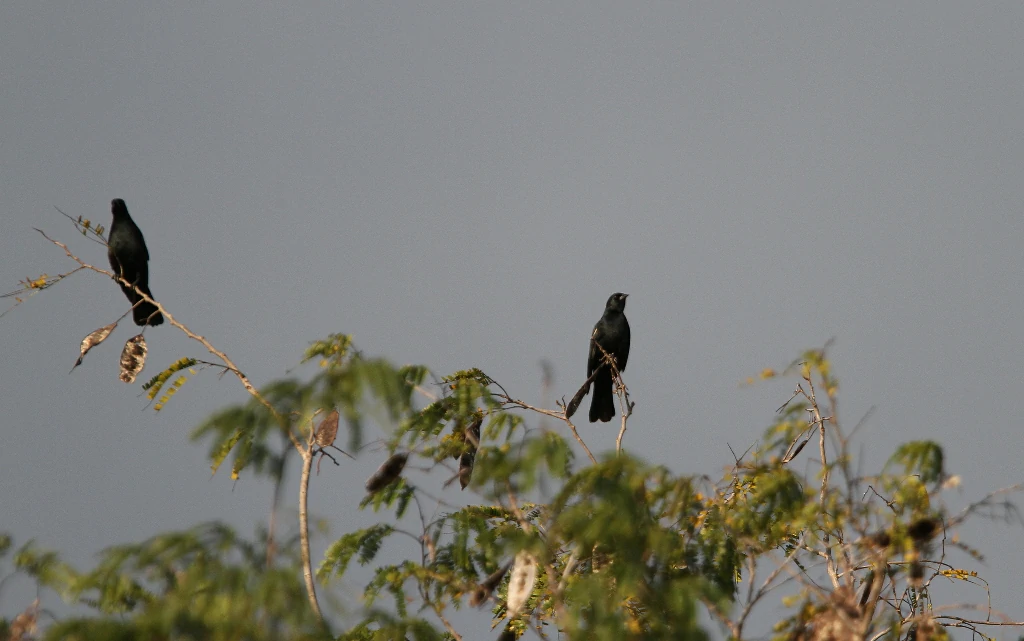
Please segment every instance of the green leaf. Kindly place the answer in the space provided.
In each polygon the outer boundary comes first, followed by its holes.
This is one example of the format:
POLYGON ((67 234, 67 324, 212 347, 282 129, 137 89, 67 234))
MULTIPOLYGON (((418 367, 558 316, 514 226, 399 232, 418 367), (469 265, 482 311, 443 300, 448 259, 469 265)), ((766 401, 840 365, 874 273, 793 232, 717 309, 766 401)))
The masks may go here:
POLYGON ((373 526, 347 534, 330 546, 325 553, 324 558, 316 572, 317 579, 326 584, 330 578, 343 576, 352 557, 358 554, 359 564, 365 565, 374 559, 386 537, 395 531, 392 525, 378 524, 373 526))
POLYGON ((888 462, 902 466, 908 475, 918 475, 923 483, 938 483, 944 478, 944 453, 942 447, 934 441, 912 441, 899 446, 888 462))

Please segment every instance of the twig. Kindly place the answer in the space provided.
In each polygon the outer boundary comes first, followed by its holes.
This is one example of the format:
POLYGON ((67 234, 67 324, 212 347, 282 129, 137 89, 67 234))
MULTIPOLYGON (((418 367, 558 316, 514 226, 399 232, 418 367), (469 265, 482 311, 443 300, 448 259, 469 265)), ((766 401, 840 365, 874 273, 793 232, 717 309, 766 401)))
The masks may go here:
POLYGON ((457 641, 462 641, 462 636, 458 633, 447 619, 443 616, 443 610, 440 605, 431 600, 431 604, 435 612, 450 635, 457 641))
MULTIPOLYGON (((820 413, 815 395, 815 391, 811 374, 807 373, 803 378, 808 384, 810 391, 806 392, 798 385, 798 392, 810 401, 807 410, 811 415, 810 427, 817 425, 819 432, 819 454, 821 459, 822 477, 819 498, 819 504, 824 512, 826 502, 827 490, 830 476, 825 446, 826 436, 825 425, 820 413)), ((834 588, 838 589, 839 583, 836 563, 831 548, 831 539, 828 529, 823 529, 822 535, 823 550, 827 564, 827 571, 834 588)))
POLYGON ((734 625, 730 625, 730 631, 736 639, 742 638, 742 631, 746 620, 755 604, 761 600, 781 573, 786 570, 787 565, 794 561, 803 545, 804 536, 802 534, 793 550, 765 579, 755 593, 753 587, 756 568, 756 562, 753 555, 748 556, 751 560, 751 568, 748 579, 749 586, 747 600, 740 615, 734 625))
POLYGON ((15 303, 0 314, 1 318, 31 297, 46 289, 50 288, 73 274, 83 270, 84 267, 80 266, 68 272, 61 274, 51 278, 46 278, 41 284, 36 281, 30 281, 27 279, 22 282, 26 285, 20 289, 1 295, 0 298, 15 298, 15 303), (24 298, 19 297, 26 292, 30 293, 24 298))
MULTIPOLYGON (((450 582, 450 578, 444 578, 436 574, 427 567, 428 554, 432 564, 436 558, 436 546, 428 531, 432 524, 428 524, 419 498, 414 491, 413 497, 417 507, 423 534, 418 539, 421 550, 421 565, 424 575, 446 583, 450 582)), ((448 631, 457 641, 461 641, 461 637, 443 614, 443 609, 439 603, 429 597, 423 580, 417 580, 417 586, 421 596, 425 602, 430 604, 436 615, 448 631)))
POLYGON ((596 465, 597 461, 583 440, 579 435, 575 426, 569 419, 564 419, 574 437, 584 450, 591 462, 596 465))
POLYGON ((100 228, 90 225, 86 227, 80 215, 77 219, 64 212, 58 207, 54 206, 57 211, 71 221, 79 231, 82 231, 85 236, 94 242, 107 247, 107 242, 100 232, 100 228), (92 235, 89 235, 90 231, 92 235))
MULTIPOLYGON (((1005 487, 1000 488, 987 494, 981 499, 972 503, 963 509, 960 513, 948 519, 946 526, 949 528, 957 526, 966 520, 971 514, 980 512, 984 508, 989 508, 993 507, 992 499, 1000 495, 1018 492, 1024 489, 1024 484, 1020 483, 1005 487)), ((1006 513, 1007 521, 1011 514, 1016 514, 1015 506, 1007 501, 994 504, 1002 506, 1006 513)), ((982 514, 985 516, 992 518, 991 514, 982 514)))
POLYGON ((558 419, 567 424, 574 437, 584 450, 590 460, 596 465, 598 461, 591 452, 587 445, 579 435, 576 427, 569 418, 566 417, 564 406, 562 412, 558 412, 536 407, 528 404, 520 400, 512 398, 503 392, 494 395, 501 401, 503 405, 516 407, 538 413, 542 415, 558 419))
POLYGON ((621 421, 621 426, 616 441, 616 451, 617 455, 621 453, 621 445, 622 439, 626 431, 627 425, 627 420, 628 416, 625 411, 623 411, 621 421))
POLYGON ((519 523, 522 530, 527 533, 530 533, 533 529, 530 522, 525 517, 519 508, 517 501, 511 482, 506 481, 506 486, 511 510, 519 523))
POLYGON ((601 351, 605 364, 606 362, 612 371, 612 375, 615 386, 616 395, 619 399, 621 415, 621 427, 616 439, 616 453, 621 455, 621 443, 627 427, 627 421, 632 412, 633 406, 629 399, 628 389, 625 384, 620 371, 615 360, 611 355, 596 339, 597 330, 595 328, 590 341, 601 351))
POLYGON ((739 639, 741 638, 739 629, 736 626, 718 607, 712 600, 705 596, 701 596, 700 599, 711 616, 719 621, 722 626, 728 629, 732 639, 739 639))

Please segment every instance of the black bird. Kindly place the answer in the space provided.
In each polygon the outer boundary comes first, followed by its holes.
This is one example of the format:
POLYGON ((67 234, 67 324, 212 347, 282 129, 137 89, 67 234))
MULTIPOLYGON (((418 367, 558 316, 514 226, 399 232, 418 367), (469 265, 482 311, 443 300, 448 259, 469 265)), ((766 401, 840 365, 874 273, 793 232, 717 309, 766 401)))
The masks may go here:
POLYGON ((617 367, 620 372, 625 370, 628 358, 630 345, 630 328, 624 313, 627 294, 615 293, 609 297, 604 313, 595 326, 595 333, 590 346, 587 371, 588 379, 600 367, 593 381, 593 396, 589 416, 590 422, 608 422, 615 416, 612 369, 605 362, 603 353, 594 343, 595 341, 614 358, 617 367))
MULTIPOLYGON (((109 229, 108 240, 108 257, 111 267, 115 274, 136 285, 140 291, 153 298, 148 286, 148 265, 149 255, 142 233, 130 216, 124 201, 120 199, 114 199, 111 204, 113 219, 109 229)), ((164 320, 157 308, 151 303, 142 299, 134 289, 126 286, 119 281, 119 285, 133 307, 133 321, 140 326, 150 325, 154 326, 162 324, 164 320)))

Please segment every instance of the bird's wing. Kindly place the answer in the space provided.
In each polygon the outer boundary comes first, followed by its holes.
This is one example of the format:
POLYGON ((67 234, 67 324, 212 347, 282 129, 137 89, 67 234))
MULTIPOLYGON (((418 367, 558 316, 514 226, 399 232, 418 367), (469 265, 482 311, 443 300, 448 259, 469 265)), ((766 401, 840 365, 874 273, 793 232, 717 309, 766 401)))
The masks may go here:
POLYGON ((113 251, 108 250, 108 260, 112 270, 114 272, 115 276, 119 276, 121 271, 120 264, 113 251))
POLYGON ((594 333, 589 344, 588 362, 587 373, 588 378, 602 362, 603 356, 601 352, 594 343, 595 340, 600 340, 603 336, 601 324, 600 321, 594 328, 594 333))
POLYGON ((142 253, 147 261, 150 259, 147 247, 143 236, 141 231, 138 227, 133 220, 132 224, 132 228, 133 234, 137 243, 140 248, 141 246, 142 253))
POLYGON ((617 360, 617 364, 620 371, 625 371, 628 359, 630 346, 630 329, 627 321, 623 315, 622 319, 624 326, 620 357, 617 360))

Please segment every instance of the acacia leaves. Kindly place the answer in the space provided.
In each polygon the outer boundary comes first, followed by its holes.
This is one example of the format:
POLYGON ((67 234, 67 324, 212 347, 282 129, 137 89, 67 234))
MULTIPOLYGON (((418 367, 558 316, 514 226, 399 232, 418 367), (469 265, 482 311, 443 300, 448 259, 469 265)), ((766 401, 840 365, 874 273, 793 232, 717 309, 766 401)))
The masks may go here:
POLYGON ((326 551, 322 562, 316 573, 317 579, 325 583, 330 577, 341 577, 345 572, 352 557, 358 555, 359 565, 364 565, 374 560, 382 545, 385 538, 394 532, 394 527, 386 524, 379 524, 365 529, 356 531, 345 535, 330 546, 326 551))
POLYGON ((140 544, 112 547, 103 552, 95 569, 81 573, 59 559, 55 554, 25 545, 16 556, 16 565, 43 585, 56 590, 68 600, 86 605, 109 617, 97 618, 70 618, 48 628, 45 639, 149 639, 154 638, 251 639, 256 641, 286 638, 329 639, 310 610, 300 579, 298 556, 292 553, 295 546, 283 546, 274 566, 266 568, 266 550, 263 540, 247 541, 223 524, 211 523, 189 530, 159 535, 140 544))
POLYGON ((197 427, 192 434, 193 440, 209 440, 211 468, 215 473, 233 452, 232 477, 236 479, 242 470, 251 467, 257 474, 264 471, 280 441, 274 435, 306 441, 313 427, 311 418, 323 408, 335 408, 348 427, 348 449, 353 452, 362 446, 364 416, 372 415, 383 421, 398 421, 411 413, 413 389, 422 382, 426 369, 418 367, 394 367, 382 359, 365 359, 351 349, 350 337, 332 334, 328 339, 314 343, 307 351, 306 360, 321 358, 323 366, 307 380, 292 377, 275 380, 260 388, 261 399, 252 398, 244 403, 230 406, 216 413, 197 427))
POLYGON ((944 473, 944 455, 942 447, 933 441, 912 441, 899 446, 890 459, 890 463, 902 466, 907 475, 915 475, 919 477, 921 482, 928 484, 938 483, 942 480, 944 473))

